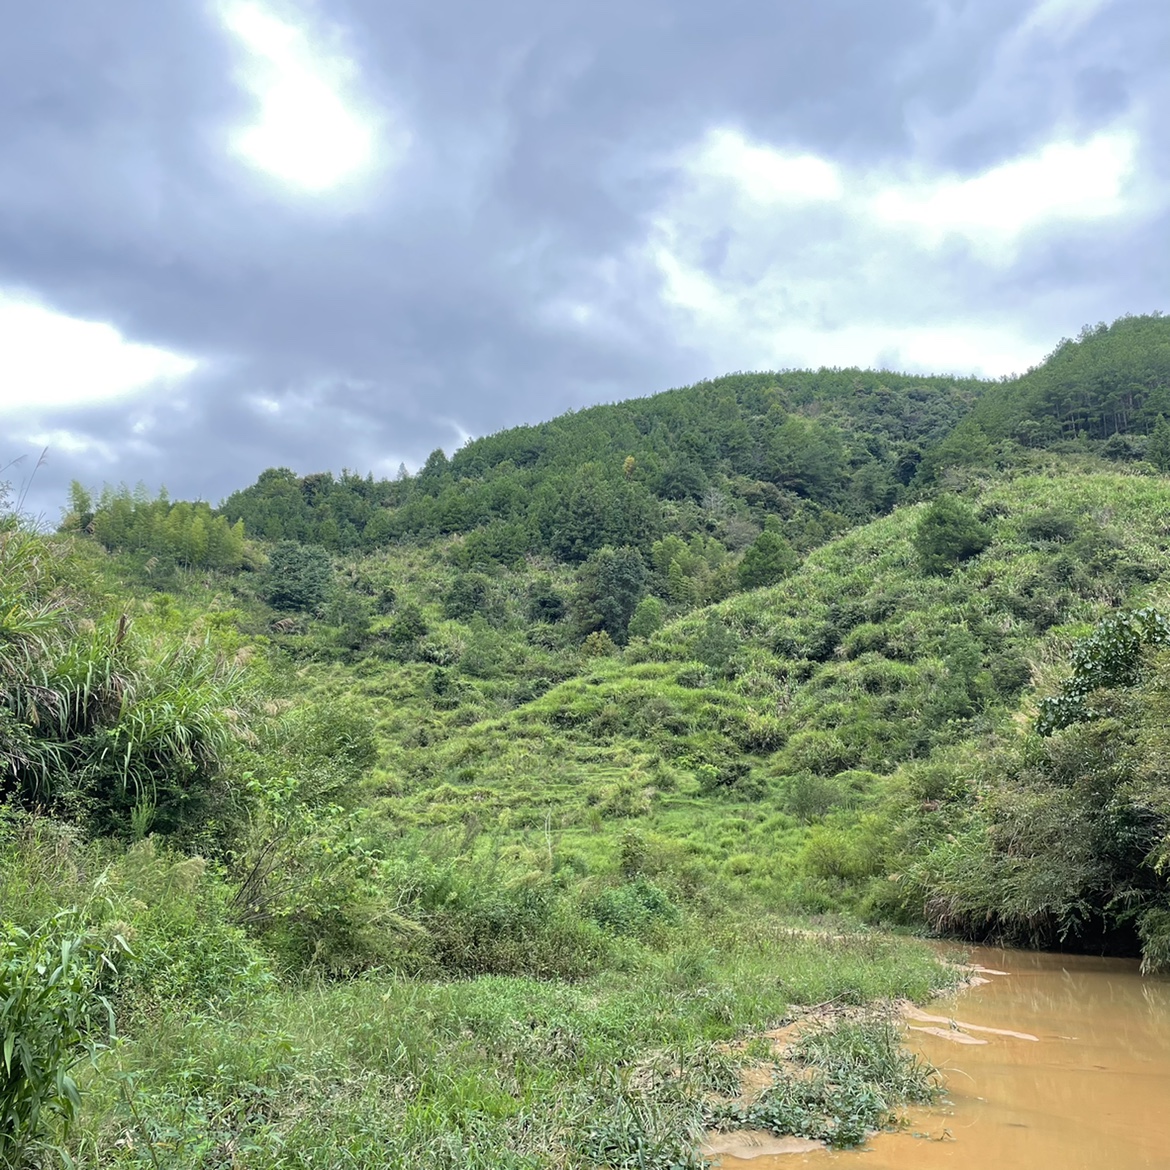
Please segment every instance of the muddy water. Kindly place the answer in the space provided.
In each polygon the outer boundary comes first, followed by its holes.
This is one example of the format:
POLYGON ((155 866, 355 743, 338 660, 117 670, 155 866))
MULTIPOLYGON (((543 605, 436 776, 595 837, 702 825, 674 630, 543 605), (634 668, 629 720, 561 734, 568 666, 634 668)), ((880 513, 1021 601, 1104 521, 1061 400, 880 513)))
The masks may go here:
POLYGON ((976 948, 969 961, 985 968, 986 982, 928 1006, 923 1012, 940 1020, 910 1019, 909 1044, 946 1073, 947 1103, 913 1111, 906 1131, 876 1136, 864 1151, 770 1153, 750 1158, 723 1156, 721 1170, 934 1170, 1150 1170, 1170 1170, 1170 980, 1141 978, 1133 961, 976 948))

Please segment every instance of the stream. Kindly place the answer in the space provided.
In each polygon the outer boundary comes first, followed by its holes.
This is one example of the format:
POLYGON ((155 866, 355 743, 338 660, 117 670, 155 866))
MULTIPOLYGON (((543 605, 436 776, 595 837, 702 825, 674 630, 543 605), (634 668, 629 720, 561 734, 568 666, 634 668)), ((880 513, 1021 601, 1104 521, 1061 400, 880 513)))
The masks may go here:
POLYGON ((908 1110, 908 1125, 899 1132, 876 1135, 861 1151, 816 1151, 722 1158, 721 1170, 794 1170, 798 1167, 839 1170, 1097 1170, 1170 1170, 1170 979, 1140 977, 1136 961, 974 947, 969 959, 982 983, 933 1002, 908 1021, 908 1044, 944 1072, 947 1093, 939 1105, 908 1110))

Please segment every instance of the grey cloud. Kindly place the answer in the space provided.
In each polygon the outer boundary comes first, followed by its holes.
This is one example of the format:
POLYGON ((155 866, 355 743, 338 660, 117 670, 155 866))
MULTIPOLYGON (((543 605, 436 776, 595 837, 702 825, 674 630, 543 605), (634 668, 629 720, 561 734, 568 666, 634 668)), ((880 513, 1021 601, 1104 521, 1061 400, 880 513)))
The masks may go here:
MULTIPOLYGON (((896 168, 918 150, 933 164, 971 170, 997 162, 1073 120, 1090 128, 1148 100, 1162 67, 1168 19, 1159 0, 1117 0, 1064 42, 1042 39, 1021 59, 1010 55, 1022 18, 1019 4, 831 0, 813 5, 660 1, 477 4, 324 0, 309 10, 339 28, 366 98, 413 135, 404 159, 377 178, 367 201, 281 194, 223 152, 225 129, 250 115, 251 99, 233 81, 234 49, 201 2, 63 0, 10 13, 0 59, 0 286, 30 288, 62 311, 115 323, 127 336, 204 358, 204 368, 175 394, 73 410, 36 420, 106 442, 119 458, 55 452, 37 480, 46 501, 71 477, 166 481, 174 491, 215 498, 252 480, 264 466, 382 468, 455 443, 455 425, 477 433, 722 372, 661 306, 657 273, 634 261, 657 211, 681 182, 676 153, 714 125, 733 124, 759 140, 856 164, 896 168), (584 298, 604 308, 593 322, 575 322, 557 305, 584 298), (618 266, 608 287, 597 266, 607 256, 618 266), (282 404, 275 415, 255 406, 260 397, 282 404)), ((1073 245, 1034 250, 1007 276, 974 276, 961 255, 947 283, 979 313, 993 296, 1014 311, 1043 300, 1045 325, 1099 303, 1103 314, 1152 308, 1161 292, 1148 252, 1161 222, 1140 229, 1067 235, 1073 245)), ((729 239, 713 232, 706 262, 722 264, 729 239)))

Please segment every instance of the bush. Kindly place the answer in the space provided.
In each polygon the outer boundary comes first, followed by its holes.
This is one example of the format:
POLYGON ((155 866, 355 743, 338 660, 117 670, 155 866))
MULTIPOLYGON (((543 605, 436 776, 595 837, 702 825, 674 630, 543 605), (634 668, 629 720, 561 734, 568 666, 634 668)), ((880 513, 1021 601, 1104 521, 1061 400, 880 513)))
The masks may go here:
POLYGON ((745 552, 737 572, 740 589, 751 589, 771 585, 781 580, 795 569, 800 562, 780 533, 765 530, 745 552))
POLYGON ((948 574, 959 564, 982 552, 991 542, 991 531, 978 520, 969 506, 955 496, 942 496, 932 504, 919 521, 914 536, 914 545, 923 572, 936 575, 948 574))
POLYGON ((1021 526, 1022 533, 1028 540, 1037 541, 1066 542, 1074 539, 1077 534, 1077 523, 1075 518, 1063 510, 1049 509, 1028 517, 1021 526))
POLYGON ((314 545, 304 546, 294 541, 283 541, 276 545, 271 552, 265 576, 265 598, 274 609, 313 612, 322 606, 333 588, 333 568, 329 555, 323 548, 314 545))
POLYGON ((667 894, 653 883, 640 876, 631 881, 603 892, 587 908, 587 914, 602 928, 618 935, 642 937, 657 926, 676 925, 679 921, 679 912, 667 894))

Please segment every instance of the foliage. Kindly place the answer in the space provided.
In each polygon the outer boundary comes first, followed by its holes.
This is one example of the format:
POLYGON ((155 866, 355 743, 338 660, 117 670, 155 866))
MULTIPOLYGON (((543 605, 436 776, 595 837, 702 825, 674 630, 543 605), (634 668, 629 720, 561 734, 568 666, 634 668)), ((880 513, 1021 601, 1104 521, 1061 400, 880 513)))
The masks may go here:
POLYGON ((65 571, 65 563, 42 537, 16 529, 0 536, 0 578, 5 595, 5 636, 0 647, 0 790, 29 807, 68 809, 99 831, 129 834, 152 826, 159 832, 215 833, 217 819, 231 817, 231 792, 223 769, 238 744, 240 707, 246 701, 239 667, 220 658, 210 643, 138 636, 126 615, 98 620, 82 617, 81 600, 53 590, 53 576, 65 571))
POLYGON ((155 579, 164 579, 173 565, 232 571, 240 568, 247 557, 243 521, 230 522, 222 515, 215 515, 207 502, 172 502, 164 491, 152 499, 141 487, 132 494, 128 488, 105 488, 96 499, 75 480, 71 488, 71 503, 61 525, 64 530, 91 532, 107 549, 139 554, 145 559, 146 572, 155 579))
POLYGON ((750 589, 774 584, 796 568, 797 559, 783 537, 776 532, 765 530, 745 552, 738 569, 738 580, 741 588, 750 589))
POLYGON ((1162 646, 1170 642, 1170 621, 1154 608, 1144 608, 1134 612, 1112 615, 1099 623, 1090 635, 1080 640, 1070 656, 1072 675, 1063 683, 1059 694, 1042 699, 1037 723, 1038 734, 1047 736, 1076 722, 1096 718, 1100 713, 1089 704, 1093 693, 1106 689, 1132 686, 1139 681, 1144 648, 1162 646))
POLYGON ((329 595, 333 584, 333 569, 328 553, 319 546, 302 546, 293 541, 282 541, 272 548, 265 574, 266 601, 275 609, 312 612, 322 605, 329 595))
POLYGON ((61 911, 31 933, 13 925, 0 925, 0 1163, 19 1169, 52 1131, 55 1119, 67 1126, 76 1119, 82 1102, 73 1070, 82 1058, 95 1055, 103 1038, 102 1014, 108 1015, 107 1034, 113 1032, 113 1016, 98 989, 102 966, 112 963, 83 931, 76 911, 61 911))
POLYGON ((624 403, 592 408, 470 442, 449 458, 439 450, 415 475, 380 481, 348 471, 300 476, 285 468, 264 470, 255 484, 228 497, 221 513, 231 523, 242 520, 250 537, 316 543, 334 552, 368 551, 402 538, 429 540, 447 534, 465 534, 451 555, 463 569, 520 563, 525 555, 550 555, 577 565, 604 546, 634 546, 645 555, 662 535, 712 534, 726 549, 737 553, 753 540, 769 513, 784 522, 789 541, 805 549, 842 526, 842 513, 860 517, 887 511, 901 496, 926 448, 940 441, 988 386, 973 379, 923 378, 854 369, 736 375, 624 403))
POLYGON ((833 1147, 853 1147, 862 1144, 872 1132, 895 1125, 894 1105, 902 1102, 927 1103, 936 1099, 939 1091, 936 1071, 901 1048, 897 1029, 891 1021, 876 1017, 857 1020, 842 1020, 803 1035, 792 1049, 792 1058, 812 1075, 777 1075, 768 1089, 753 1102, 716 1111, 713 1120, 724 1125, 730 1122, 776 1133, 824 1140, 833 1147))
POLYGON ((915 531, 914 542, 923 573, 942 574, 952 571, 955 566, 983 551, 991 543, 991 534, 988 528, 978 521, 970 507, 956 497, 943 495, 923 513, 915 531))
POLYGON ((656 597, 648 596, 642 598, 638 603, 630 619, 627 630, 630 637, 648 638, 663 626, 665 608, 662 602, 656 597))
POLYGON ((628 628, 649 576, 643 558, 637 549, 627 546, 616 549, 606 546, 593 554, 582 570, 577 601, 583 633, 603 631, 619 646, 628 640, 628 628))
MULTIPOLYGON (((748 1036, 791 1018, 793 1005, 925 994, 941 975, 915 946, 849 928, 855 915, 906 927, 1137 954, 1155 971, 1170 955, 1170 793, 1164 760, 1170 689, 1161 625, 1139 616, 1163 603, 1170 541, 1170 489, 1156 470, 1163 323, 1155 317, 1090 331, 1022 378, 994 384, 846 371, 743 375, 485 437, 395 479, 270 471, 212 515, 249 530, 238 573, 96 539, 115 519, 204 515, 203 506, 76 498, 66 532, 50 538, 0 519, 0 903, 6 923, 30 933, 108 874, 83 928, 132 945, 102 986, 123 1021, 123 1043, 78 1071, 87 1106, 67 1142, 77 1165, 330 1166, 337 1162, 474 1168, 686 1163, 703 1119, 737 1091, 748 1036), (278 591, 309 567, 294 609, 278 591)), ((801 1045, 802 1070, 721 1123, 766 1125, 853 1143, 925 1086, 888 1033, 845 1026, 801 1045)))

